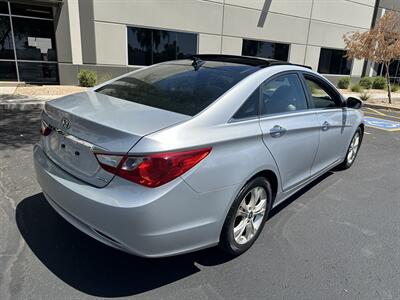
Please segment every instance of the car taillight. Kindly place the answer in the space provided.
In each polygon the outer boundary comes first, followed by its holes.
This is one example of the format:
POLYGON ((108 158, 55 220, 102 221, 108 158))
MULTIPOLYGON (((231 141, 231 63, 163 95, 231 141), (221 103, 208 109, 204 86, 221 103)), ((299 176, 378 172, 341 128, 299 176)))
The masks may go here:
POLYGON ((193 150, 178 152, 170 152, 146 155, 147 156, 133 156, 125 155, 125 156, 102 153, 96 153, 96 158, 103 169, 127 180, 149 187, 154 188, 162 185, 174 179, 183 174, 196 165, 210 153, 211 148, 206 148, 202 149, 193 150))
POLYGON ((41 135, 46 136, 47 136, 51 133, 52 129, 50 127, 46 122, 42 120, 41 125, 40 131, 41 135))

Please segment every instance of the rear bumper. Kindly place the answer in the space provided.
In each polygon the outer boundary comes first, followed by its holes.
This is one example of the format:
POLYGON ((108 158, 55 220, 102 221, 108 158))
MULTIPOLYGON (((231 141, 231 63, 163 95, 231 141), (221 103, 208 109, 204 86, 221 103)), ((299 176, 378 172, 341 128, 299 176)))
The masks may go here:
POLYGON ((114 178, 109 185, 103 188, 97 188, 89 185, 73 177, 51 162, 38 145, 34 149, 34 160, 37 179, 47 200, 56 211, 68 221, 82 231, 100 241, 115 248, 144 257, 157 257, 174 255, 212 246, 218 243, 221 229, 226 215, 237 188, 233 186, 216 191, 205 193, 197 193, 180 178, 158 188, 151 189, 134 184, 118 177, 114 178))

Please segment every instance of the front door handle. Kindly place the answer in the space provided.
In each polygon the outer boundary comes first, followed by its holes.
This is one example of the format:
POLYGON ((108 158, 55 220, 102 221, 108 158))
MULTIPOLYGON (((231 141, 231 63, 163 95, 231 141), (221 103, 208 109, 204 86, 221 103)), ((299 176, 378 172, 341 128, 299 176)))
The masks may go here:
POLYGON ((327 131, 329 129, 330 125, 330 123, 326 121, 322 124, 321 130, 322 128, 322 131, 327 131))
POLYGON ((270 129, 270 133, 271 137, 275 137, 274 138, 282 136, 284 133, 285 135, 286 129, 278 125, 275 125, 274 127, 270 129))

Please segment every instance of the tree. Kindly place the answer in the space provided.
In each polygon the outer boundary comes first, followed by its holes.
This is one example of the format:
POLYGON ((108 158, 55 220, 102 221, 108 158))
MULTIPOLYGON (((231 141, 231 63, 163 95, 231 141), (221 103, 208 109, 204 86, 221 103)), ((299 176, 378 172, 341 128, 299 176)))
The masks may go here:
POLYGON ((388 93, 389 103, 392 103, 389 73, 389 67, 392 62, 400 57, 400 14, 393 11, 389 11, 380 18, 373 28, 365 32, 351 32, 344 35, 345 48, 347 52, 346 57, 350 59, 365 59, 385 66, 386 72, 386 78, 388 85, 388 93))

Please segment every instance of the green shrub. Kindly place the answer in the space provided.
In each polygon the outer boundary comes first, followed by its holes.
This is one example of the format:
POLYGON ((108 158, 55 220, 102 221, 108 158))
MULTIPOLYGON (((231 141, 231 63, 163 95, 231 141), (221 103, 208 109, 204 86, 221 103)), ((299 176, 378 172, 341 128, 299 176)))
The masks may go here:
POLYGON ((372 87, 375 89, 386 89, 387 87, 387 82, 385 78, 381 76, 377 77, 375 77, 373 83, 372 87))
POLYGON ((77 78, 78 76, 79 85, 83 87, 92 87, 96 85, 97 79, 97 74, 93 71, 85 70, 81 70, 78 74, 77 78))
POLYGON ((359 84, 355 84, 357 85, 353 85, 351 88, 351 91, 354 92, 358 93, 362 92, 363 89, 362 88, 359 84))
POLYGON ((360 79, 359 84, 362 87, 366 89, 371 89, 371 88, 373 84, 374 79, 370 77, 364 77, 360 79))
POLYGON ((391 86, 391 92, 398 92, 400 89, 400 85, 396 84, 392 85, 391 86))
POLYGON ((370 99, 371 96, 368 92, 364 91, 360 94, 360 99, 363 101, 368 101, 366 100, 370 99))
POLYGON ((350 85, 351 80, 350 77, 342 77, 344 78, 340 78, 337 85, 339 87, 337 88, 344 89, 348 89, 350 85))

